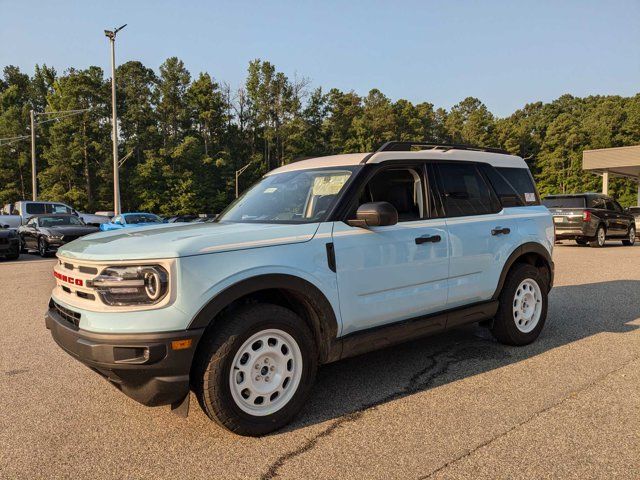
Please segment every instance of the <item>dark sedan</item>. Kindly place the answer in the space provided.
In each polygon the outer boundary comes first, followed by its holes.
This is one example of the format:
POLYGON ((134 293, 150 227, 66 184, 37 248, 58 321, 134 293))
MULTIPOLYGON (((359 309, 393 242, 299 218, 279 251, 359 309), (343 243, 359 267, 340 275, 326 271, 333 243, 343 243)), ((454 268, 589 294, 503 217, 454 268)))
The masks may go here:
POLYGON ((86 225, 81 219, 74 215, 68 214, 59 214, 57 215, 37 215, 29 218, 26 224, 18 228, 18 232, 22 251, 35 250, 42 256, 46 256, 49 252, 54 251, 59 247, 76 239, 85 235, 99 231, 97 227, 86 225))
POLYGON ((19 256, 19 243, 17 234, 15 230, 9 228, 10 225, 0 224, 0 258, 3 257, 10 260, 16 260, 19 256))

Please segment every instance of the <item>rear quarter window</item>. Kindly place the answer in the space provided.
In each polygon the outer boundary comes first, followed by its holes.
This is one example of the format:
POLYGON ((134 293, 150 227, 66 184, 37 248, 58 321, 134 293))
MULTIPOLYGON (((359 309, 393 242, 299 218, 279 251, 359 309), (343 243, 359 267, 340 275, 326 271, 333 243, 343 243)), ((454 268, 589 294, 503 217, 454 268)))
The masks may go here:
POLYGON ((495 167, 495 169, 520 197, 521 201, 526 205, 540 205, 540 200, 532 177, 528 168, 495 167))

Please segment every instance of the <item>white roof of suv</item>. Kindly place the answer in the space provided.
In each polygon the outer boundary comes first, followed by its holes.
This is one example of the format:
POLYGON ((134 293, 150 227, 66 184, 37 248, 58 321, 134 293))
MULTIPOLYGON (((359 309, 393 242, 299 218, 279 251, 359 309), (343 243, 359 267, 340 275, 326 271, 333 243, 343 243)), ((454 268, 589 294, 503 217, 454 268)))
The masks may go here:
POLYGON ((384 151, 373 153, 355 153, 320 157, 297 161, 270 171, 267 175, 292 171, 329 167, 351 166, 361 164, 365 158, 368 165, 388 161, 395 161, 425 159, 453 161, 470 161, 487 163, 497 167, 528 168, 526 163, 520 156, 491 152, 472 150, 451 148, 449 149, 430 149, 414 151, 384 151))

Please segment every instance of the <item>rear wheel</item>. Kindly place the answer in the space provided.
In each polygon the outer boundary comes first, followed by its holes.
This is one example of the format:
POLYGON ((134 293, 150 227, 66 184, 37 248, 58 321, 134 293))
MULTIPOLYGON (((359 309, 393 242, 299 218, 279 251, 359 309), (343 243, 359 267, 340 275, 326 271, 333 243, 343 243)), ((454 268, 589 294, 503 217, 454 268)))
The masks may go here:
POLYGON ((604 246, 605 245, 606 237, 606 231, 603 225, 599 225, 597 229, 595 237, 591 240, 589 242, 589 246, 591 247, 600 248, 604 246))
POLYGON ((539 335, 545 323, 547 311, 548 293, 547 279, 538 268, 528 264, 516 264, 508 274, 499 298, 499 307, 492 326, 491 330, 496 339, 502 343, 510 345, 525 345, 534 341, 539 335))
POLYGON ((316 346, 311 333, 304 321, 290 310, 280 306, 268 304, 258 304, 239 308, 220 321, 222 326, 210 336, 203 339, 204 343, 198 354, 193 377, 194 389, 201 405, 210 418, 226 428, 241 435, 259 436, 278 429, 289 423, 302 407, 311 389, 317 368, 316 346))
POLYGON ((636 231, 634 226, 629 227, 628 236, 626 239, 622 240, 623 245, 628 246, 633 246, 635 242, 636 238, 636 231))

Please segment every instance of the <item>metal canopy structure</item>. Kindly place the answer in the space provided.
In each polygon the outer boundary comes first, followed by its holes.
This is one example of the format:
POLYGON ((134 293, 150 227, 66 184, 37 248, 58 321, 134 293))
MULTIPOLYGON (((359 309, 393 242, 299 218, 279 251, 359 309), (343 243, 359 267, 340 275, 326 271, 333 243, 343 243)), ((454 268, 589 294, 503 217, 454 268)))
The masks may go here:
POLYGON ((602 193, 608 194, 608 184, 609 176, 628 177, 638 182, 638 205, 640 205, 640 145, 636 146, 622 147, 592 150, 585 150, 583 153, 583 169, 602 176, 603 182, 602 193))

